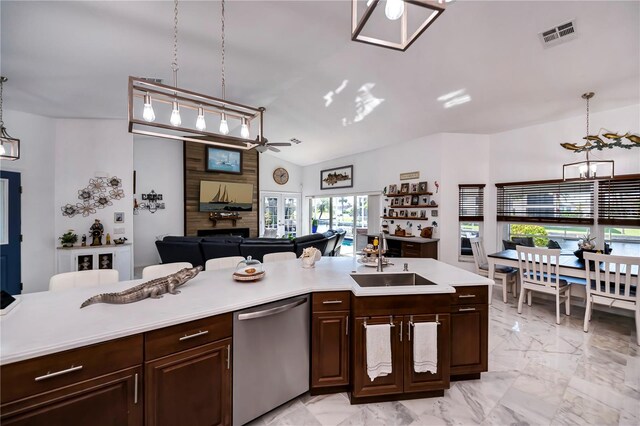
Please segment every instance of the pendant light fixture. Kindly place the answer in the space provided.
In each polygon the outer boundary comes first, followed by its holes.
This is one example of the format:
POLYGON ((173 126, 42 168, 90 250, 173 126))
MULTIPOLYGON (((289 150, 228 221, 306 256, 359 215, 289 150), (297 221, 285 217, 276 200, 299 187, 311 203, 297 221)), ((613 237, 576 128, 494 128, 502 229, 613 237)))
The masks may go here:
POLYGON ((178 0, 174 0, 173 43, 173 59, 171 65, 173 76, 173 86, 163 84, 156 80, 129 76, 128 101, 129 132, 148 136, 203 143, 225 147, 247 150, 265 143, 263 136, 263 118, 264 108, 258 108, 226 100, 225 59, 225 0, 222 1, 221 33, 222 37, 222 99, 187 90, 178 87, 178 0), (207 125, 207 117, 220 117, 220 126, 211 130, 207 125), (250 126, 256 129, 257 136, 253 141, 251 138, 250 126), (230 122, 234 122, 233 135, 230 131, 230 122))
POLYGON ((9 135, 4 125, 3 116, 3 86, 7 79, 6 77, 0 75, 0 159, 2 159, 14 161, 20 158, 20 140, 9 135))
POLYGON ((365 3, 361 0, 352 0, 352 16, 351 39, 355 41, 401 51, 407 50, 411 45, 445 10, 446 6, 452 0, 438 0, 434 1, 424 0, 369 0, 365 3), (384 17, 379 17, 376 9, 380 2, 384 2, 384 17), (386 20, 395 21, 393 31, 389 31, 390 26, 382 22, 386 20), (359 11, 363 4, 366 9, 359 11))
POLYGON ((590 159, 590 149, 588 149, 591 145, 590 140, 600 140, 599 136, 591 136, 589 133, 589 116, 590 112, 589 103, 590 99, 595 96, 595 92, 587 92, 582 95, 582 99, 586 99, 586 136, 583 138, 587 141, 585 145, 587 149, 585 150, 586 156, 586 160, 584 161, 569 163, 563 165, 563 180, 567 180, 571 176, 576 174, 569 171, 577 169, 577 177, 581 179, 596 179, 597 177, 614 177, 614 160, 595 160, 590 159), (602 167, 608 167, 610 173, 604 175, 602 172, 602 167), (598 174, 598 166, 600 166, 600 176, 598 174))

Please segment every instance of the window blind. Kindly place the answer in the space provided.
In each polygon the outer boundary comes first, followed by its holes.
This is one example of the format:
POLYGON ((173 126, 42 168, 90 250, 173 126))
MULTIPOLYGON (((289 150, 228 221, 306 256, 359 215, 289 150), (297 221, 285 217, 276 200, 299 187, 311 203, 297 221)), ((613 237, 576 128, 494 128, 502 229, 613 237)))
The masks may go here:
POLYGON ((543 223, 561 223, 594 224, 594 181, 574 181, 570 182, 558 181, 539 181, 537 182, 527 182, 496 184, 497 190, 497 220, 501 221, 543 223))
POLYGON ((608 225, 640 226, 640 178, 635 178, 631 179, 621 179, 600 181, 598 185, 598 223, 608 225))
POLYGON ((484 184, 466 184, 464 185, 459 185, 459 221, 483 221, 484 209, 484 184))

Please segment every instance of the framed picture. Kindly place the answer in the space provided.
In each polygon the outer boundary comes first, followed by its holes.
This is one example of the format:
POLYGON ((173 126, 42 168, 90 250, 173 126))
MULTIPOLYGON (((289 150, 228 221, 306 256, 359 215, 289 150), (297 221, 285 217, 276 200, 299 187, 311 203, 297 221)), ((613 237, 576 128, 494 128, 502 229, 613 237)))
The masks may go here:
POLYGON ((114 223, 124 223, 124 212, 114 212, 114 223))
POLYGON ((409 214, 409 216, 414 218, 417 217, 418 212, 416 211, 411 211, 409 214))
POLYGON ((253 201, 253 184, 239 183, 216 181, 200 181, 199 212, 223 212, 227 213, 252 211, 253 201))
POLYGON ((419 182, 418 187, 418 192, 420 193, 424 193, 428 192, 428 186, 426 181, 422 182, 419 182))
POLYGON ((409 183, 402 183, 400 193, 403 194, 408 194, 409 192, 409 183))
POLYGON ((324 170, 321 171, 321 182, 320 189, 323 190, 327 189, 346 188, 353 187, 353 166, 347 166, 324 170))
POLYGON ((233 149, 205 146, 206 152, 206 171, 209 172, 228 173, 242 175, 242 151, 233 149))
POLYGON ((429 205, 430 201, 430 197, 427 195, 422 195, 420 198, 420 204, 423 205, 429 205))
POLYGON ((395 213, 395 210, 393 209, 389 209, 387 215, 387 217, 393 217, 395 213))
POLYGON ((418 191, 418 184, 414 183, 412 183, 410 187, 410 192, 413 193, 417 193, 418 191))
MULTIPOLYGON (((392 205, 395 206, 400 206, 401 197, 397 197, 392 200, 392 205)), ((402 199, 403 201, 403 198, 402 199)))
POLYGON ((438 210, 431 210, 431 216, 433 217, 437 217, 438 215, 438 210))
POLYGON ((408 195, 404 197, 404 205, 411 205, 412 197, 413 196, 408 195))
POLYGON ((406 217, 406 210, 400 210, 399 215, 399 217, 406 217))
POLYGON ((388 194, 391 195, 397 194, 398 190, 397 185, 395 184, 390 184, 388 188, 388 194))
POLYGON ((420 218, 424 218, 422 219, 426 218, 426 210, 421 210, 420 213, 420 218))
POLYGON ((419 203, 419 196, 417 195, 415 195, 411 197, 411 205, 418 205, 419 203))

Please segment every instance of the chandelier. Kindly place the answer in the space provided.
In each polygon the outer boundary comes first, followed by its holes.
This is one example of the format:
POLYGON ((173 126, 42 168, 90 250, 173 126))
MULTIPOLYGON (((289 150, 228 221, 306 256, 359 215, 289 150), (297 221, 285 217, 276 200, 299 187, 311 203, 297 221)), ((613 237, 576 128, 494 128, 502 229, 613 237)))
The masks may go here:
POLYGON ((361 0, 352 0, 352 18, 351 37, 352 41, 356 41, 401 51, 406 51, 411 45, 444 11, 447 3, 453 0, 439 0, 435 1, 419 0, 386 0, 383 14, 381 9, 376 9, 381 0, 367 0, 365 9, 360 13, 358 5, 365 3, 361 0))
MULTIPOLYGON (((614 160, 594 160, 590 159, 590 153, 592 145, 591 141, 605 143, 596 135, 590 135, 589 130, 589 100, 594 97, 595 92, 586 92, 581 97, 586 100, 586 135, 583 139, 587 141, 584 146, 578 147, 576 144, 566 143, 561 144, 564 148, 575 151, 584 151, 586 154, 586 158, 584 161, 569 163, 563 165, 563 180, 567 180, 570 176, 575 176, 575 171, 577 168, 577 174, 580 179, 593 179, 606 176, 613 178, 614 174, 614 160), (607 168, 609 173, 604 175, 598 176, 598 168, 600 165, 600 173, 603 167, 607 168), (570 173, 573 168, 574 172, 570 173)), ((604 135, 609 139, 611 132, 604 135)))
POLYGON ((7 79, 6 77, 0 75, 0 159, 4 159, 13 161, 20 158, 20 140, 9 135, 6 130, 3 119, 3 86, 7 79))
POLYGON ((222 99, 184 89, 178 87, 178 0, 174 0, 173 60, 171 66, 173 74, 173 86, 163 84, 154 80, 130 76, 128 88, 128 110, 129 132, 142 135, 195 142, 246 150, 266 144, 263 134, 263 115, 266 108, 254 107, 226 100, 225 73, 225 1, 222 0, 222 53, 221 57, 222 91, 222 99), (230 122, 238 125, 229 127, 230 122))

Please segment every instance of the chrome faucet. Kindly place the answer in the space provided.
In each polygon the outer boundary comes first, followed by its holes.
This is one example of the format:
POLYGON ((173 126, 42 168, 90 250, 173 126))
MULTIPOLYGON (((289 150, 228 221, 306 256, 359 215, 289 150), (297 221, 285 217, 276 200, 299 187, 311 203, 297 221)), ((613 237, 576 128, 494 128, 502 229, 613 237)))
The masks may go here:
POLYGON ((385 238, 384 232, 380 232, 379 236, 378 253, 378 259, 377 272, 383 272, 383 264, 384 260, 383 253, 387 251, 386 239, 385 238))

